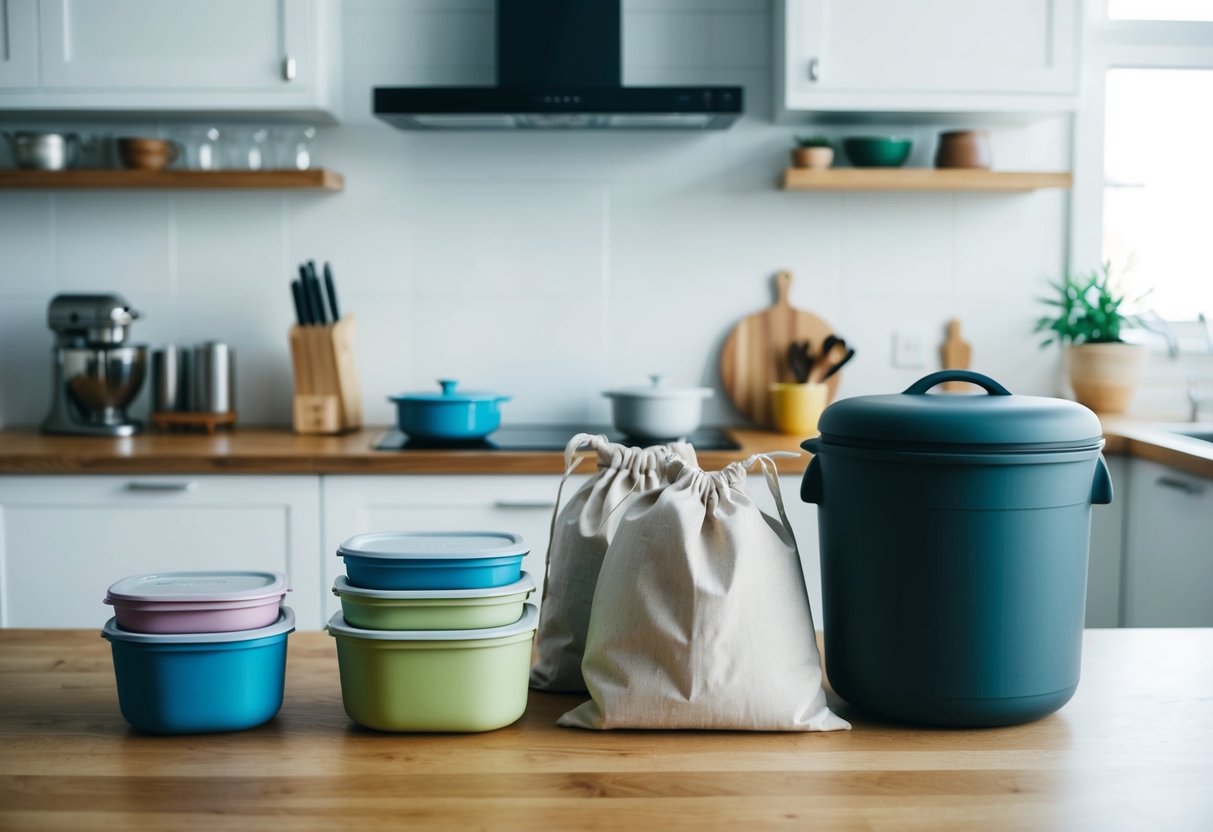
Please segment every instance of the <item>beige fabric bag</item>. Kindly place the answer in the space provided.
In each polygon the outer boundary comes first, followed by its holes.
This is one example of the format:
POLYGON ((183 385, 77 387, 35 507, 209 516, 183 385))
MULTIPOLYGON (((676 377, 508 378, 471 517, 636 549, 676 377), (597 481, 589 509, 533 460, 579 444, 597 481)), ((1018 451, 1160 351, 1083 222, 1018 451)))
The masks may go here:
POLYGON ((800 559, 782 504, 774 463, 769 456, 759 455, 711 473, 673 457, 665 463, 670 484, 642 495, 628 509, 607 552, 596 589, 582 670, 592 700, 561 716, 558 725, 600 729, 629 728, 800 731, 845 729, 851 726, 828 709, 822 686, 821 664, 800 559), (746 492, 746 468, 761 464, 779 511, 781 523, 763 513, 746 492))
POLYGON ((692 462, 696 459, 692 447, 684 442, 641 448, 612 443, 603 435, 578 434, 571 439, 565 449, 565 472, 557 498, 547 554, 546 574, 536 645, 538 660, 531 672, 530 686, 535 689, 565 692, 585 692, 581 666, 594 591, 605 552, 627 508, 641 494, 664 484, 664 461, 671 453, 692 462), (564 483, 585 457, 573 458, 576 451, 587 449, 597 452, 598 470, 561 510, 559 503, 564 483))

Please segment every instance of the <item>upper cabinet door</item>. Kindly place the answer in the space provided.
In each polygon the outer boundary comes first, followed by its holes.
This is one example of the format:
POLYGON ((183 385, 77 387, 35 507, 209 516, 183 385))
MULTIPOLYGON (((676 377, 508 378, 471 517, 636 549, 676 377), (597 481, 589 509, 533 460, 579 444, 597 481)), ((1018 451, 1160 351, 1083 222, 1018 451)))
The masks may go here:
POLYGON ((40 0, 42 85, 44 89, 141 90, 267 91, 306 86, 314 70, 310 61, 308 0, 40 0))
POLYGON ((34 87, 38 84, 36 0, 0 0, 0 88, 34 87))
POLYGON ((948 110, 1013 109, 1029 98, 1076 94, 1077 87, 1078 0, 932 0, 928 3, 894 2, 890 0, 786 0, 782 5, 783 88, 785 109, 831 109, 948 110))

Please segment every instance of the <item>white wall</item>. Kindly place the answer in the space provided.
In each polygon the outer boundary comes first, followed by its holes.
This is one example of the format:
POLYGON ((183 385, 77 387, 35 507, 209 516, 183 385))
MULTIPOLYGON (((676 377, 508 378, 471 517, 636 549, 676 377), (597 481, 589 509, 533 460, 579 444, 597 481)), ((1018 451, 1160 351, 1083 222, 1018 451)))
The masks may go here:
MULTIPOLYGON (((238 408, 247 423, 289 423, 290 377, 286 332, 292 318, 288 283, 300 259, 332 260, 344 304, 359 320, 358 352, 369 423, 391 421, 387 393, 428 387, 441 375, 515 396, 505 412, 509 421, 608 421, 600 391, 663 370, 679 383, 715 383, 719 345, 734 320, 771 302, 769 275, 785 267, 796 272, 793 303, 821 314, 859 350, 842 381, 841 395, 899 390, 925 371, 891 368, 891 334, 899 328, 941 342, 945 320, 959 315, 976 364, 1019 392, 1053 393, 1056 355, 1038 350, 1031 329, 1044 279, 1060 272, 1065 256, 1067 194, 1056 190, 1023 195, 784 193, 775 187, 794 134, 818 130, 771 124, 771 9, 768 0, 628 0, 625 4, 625 83, 740 83, 746 87, 746 118, 725 132, 414 133, 392 130, 369 115, 370 88, 377 84, 492 83, 494 60, 492 0, 345 0, 346 121, 321 131, 321 161, 346 175, 342 194, 139 192, 0 193, 0 425, 36 424, 48 403, 50 331, 45 328, 45 304, 55 291, 118 290, 146 315, 134 329, 137 341, 156 345, 218 337, 237 350, 238 408)), ((994 129, 994 162, 999 169, 1069 170, 1069 120, 1051 119, 1028 127, 994 129)), ((860 132, 897 129, 917 139, 910 165, 930 165, 934 128, 867 125, 860 132)), ((707 411, 712 422, 736 421, 720 396, 707 411)))

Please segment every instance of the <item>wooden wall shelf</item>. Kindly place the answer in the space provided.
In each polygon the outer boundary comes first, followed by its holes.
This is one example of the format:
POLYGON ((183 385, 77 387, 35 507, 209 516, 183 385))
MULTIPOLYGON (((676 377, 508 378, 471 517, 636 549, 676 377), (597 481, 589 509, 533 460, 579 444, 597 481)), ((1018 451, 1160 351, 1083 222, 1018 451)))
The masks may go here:
POLYGON ((338 191, 343 189, 343 177, 337 172, 322 168, 313 170, 221 171, 172 170, 165 171, 89 169, 57 171, 23 170, 0 170, 0 189, 221 189, 234 190, 257 189, 292 189, 338 191))
POLYGON ((852 191, 957 191, 980 192, 1018 192, 1050 188, 1070 189, 1073 175, 1066 173, 1003 172, 964 169, 900 168, 833 168, 825 170, 790 168, 784 171, 782 190, 852 191))

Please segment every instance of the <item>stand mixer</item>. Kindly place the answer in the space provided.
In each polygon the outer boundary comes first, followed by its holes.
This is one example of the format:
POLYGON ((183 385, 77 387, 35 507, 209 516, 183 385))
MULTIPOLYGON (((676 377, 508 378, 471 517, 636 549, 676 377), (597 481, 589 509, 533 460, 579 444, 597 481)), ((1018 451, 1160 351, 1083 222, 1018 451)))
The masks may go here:
POLYGON ((118 294, 59 294, 52 299, 48 308, 48 325, 56 334, 56 344, 53 350, 54 377, 51 410, 41 426, 44 433, 104 436, 128 436, 140 431, 143 424, 127 416, 126 409, 140 391, 145 375, 147 347, 143 345, 126 345, 130 324, 140 315, 118 294))

